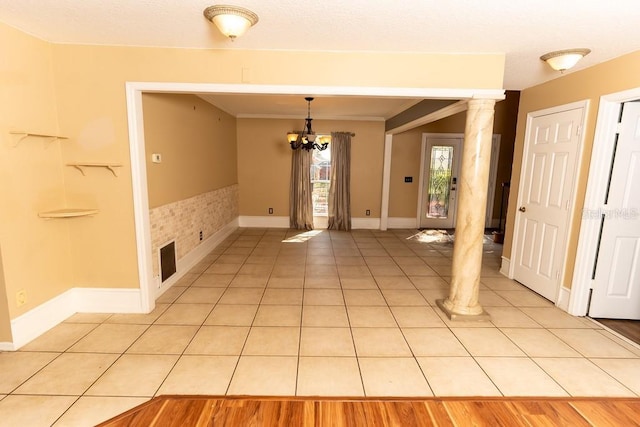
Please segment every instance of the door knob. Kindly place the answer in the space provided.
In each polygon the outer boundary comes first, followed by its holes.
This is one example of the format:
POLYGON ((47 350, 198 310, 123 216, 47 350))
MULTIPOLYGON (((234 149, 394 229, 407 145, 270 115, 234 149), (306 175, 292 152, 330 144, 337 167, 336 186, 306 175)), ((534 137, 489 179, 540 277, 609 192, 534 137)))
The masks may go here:
POLYGON ((526 212, 526 208, 525 206, 521 206, 518 210, 521 212, 526 212))

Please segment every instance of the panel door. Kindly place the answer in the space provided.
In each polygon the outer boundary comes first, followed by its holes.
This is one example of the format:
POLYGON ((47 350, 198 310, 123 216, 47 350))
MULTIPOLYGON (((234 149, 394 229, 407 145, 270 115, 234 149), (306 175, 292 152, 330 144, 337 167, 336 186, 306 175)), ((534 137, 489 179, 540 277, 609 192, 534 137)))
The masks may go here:
POLYGON ((611 175, 608 185, 608 190, 602 211, 589 214, 599 214, 602 219, 601 237, 596 264, 589 315, 593 317, 627 319, 640 319, 640 103, 626 103, 623 107, 622 122, 612 161, 611 175))
POLYGON ((521 198, 516 219, 517 237, 513 250, 514 274, 515 279, 551 301, 555 302, 558 295, 561 271, 565 259, 567 230, 569 219, 569 209, 574 183, 583 109, 580 108, 532 118, 528 125, 520 187, 521 198))

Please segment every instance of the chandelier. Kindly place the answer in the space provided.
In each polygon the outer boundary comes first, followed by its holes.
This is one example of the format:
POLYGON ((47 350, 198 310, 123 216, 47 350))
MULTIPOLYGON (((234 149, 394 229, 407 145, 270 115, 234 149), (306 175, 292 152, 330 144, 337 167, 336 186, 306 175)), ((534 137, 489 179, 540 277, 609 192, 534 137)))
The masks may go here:
POLYGON ((311 150, 315 149, 320 150, 324 150, 328 147, 329 137, 321 136, 317 136, 316 134, 312 129, 312 119, 310 115, 310 103, 315 99, 312 97, 306 97, 305 99, 308 104, 308 115, 305 121, 305 125, 302 132, 290 132, 287 134, 287 138, 293 150, 302 148, 307 150, 311 150))

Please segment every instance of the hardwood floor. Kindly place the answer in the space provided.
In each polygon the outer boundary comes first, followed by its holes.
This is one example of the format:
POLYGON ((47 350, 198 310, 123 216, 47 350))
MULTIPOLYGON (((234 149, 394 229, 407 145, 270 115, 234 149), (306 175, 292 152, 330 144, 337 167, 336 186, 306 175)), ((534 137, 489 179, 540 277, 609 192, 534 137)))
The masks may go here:
POLYGON ((323 426, 547 426, 640 426, 640 399, 620 398, 440 398, 414 399, 395 398, 391 399, 311 398, 169 396, 161 396, 99 425, 103 427, 148 426, 323 426))
POLYGON ((629 320, 607 319, 601 319, 599 318, 595 320, 609 328, 614 331, 622 335, 636 343, 640 345, 640 320, 629 320))

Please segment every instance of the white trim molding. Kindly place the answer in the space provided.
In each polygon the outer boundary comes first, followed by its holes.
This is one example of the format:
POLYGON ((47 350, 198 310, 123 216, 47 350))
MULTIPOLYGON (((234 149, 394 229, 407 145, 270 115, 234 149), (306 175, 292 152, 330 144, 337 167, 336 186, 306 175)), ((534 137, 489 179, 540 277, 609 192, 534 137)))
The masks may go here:
POLYGON ((564 311, 568 311, 568 307, 571 293, 570 289, 563 286, 561 286, 558 294, 558 298, 556 304, 557 307, 564 311))
POLYGON ((501 266, 499 272, 505 276, 513 280, 513 276, 509 274, 511 274, 510 259, 503 256, 501 257, 501 266))
POLYGON ((10 345, 2 344, 6 350, 17 350, 26 344, 62 322, 77 312, 92 313, 145 313, 141 304, 140 290, 132 288, 72 288, 23 314, 11 320, 11 329, 13 341, 10 345))
POLYGON ((390 185, 390 175, 392 155, 393 138, 393 134, 385 134, 383 170, 382 194, 381 197, 381 207, 380 230, 387 230, 388 226, 388 213, 389 207, 390 185))
POLYGON ((289 228, 290 224, 290 220, 289 216, 239 216, 238 223, 240 227, 257 228, 289 228))
POLYGON ((388 220, 388 229, 418 229, 417 219, 413 217, 389 217, 388 220))
MULTIPOLYGON (((590 163, 587 185, 583 207, 585 211, 600 208, 606 191, 611 157, 616 138, 618 120, 622 103, 640 99, 640 87, 602 96, 600 99, 590 163)), ((596 255, 598 238, 600 227, 600 221, 592 215, 583 215, 580 224, 580 230, 570 296, 568 304, 568 313, 577 316, 587 315, 592 283, 591 277, 596 255)))
POLYGON ((360 217, 352 217, 351 222, 352 229, 376 229, 374 230, 380 229, 381 221, 380 223, 380 218, 360 217))

